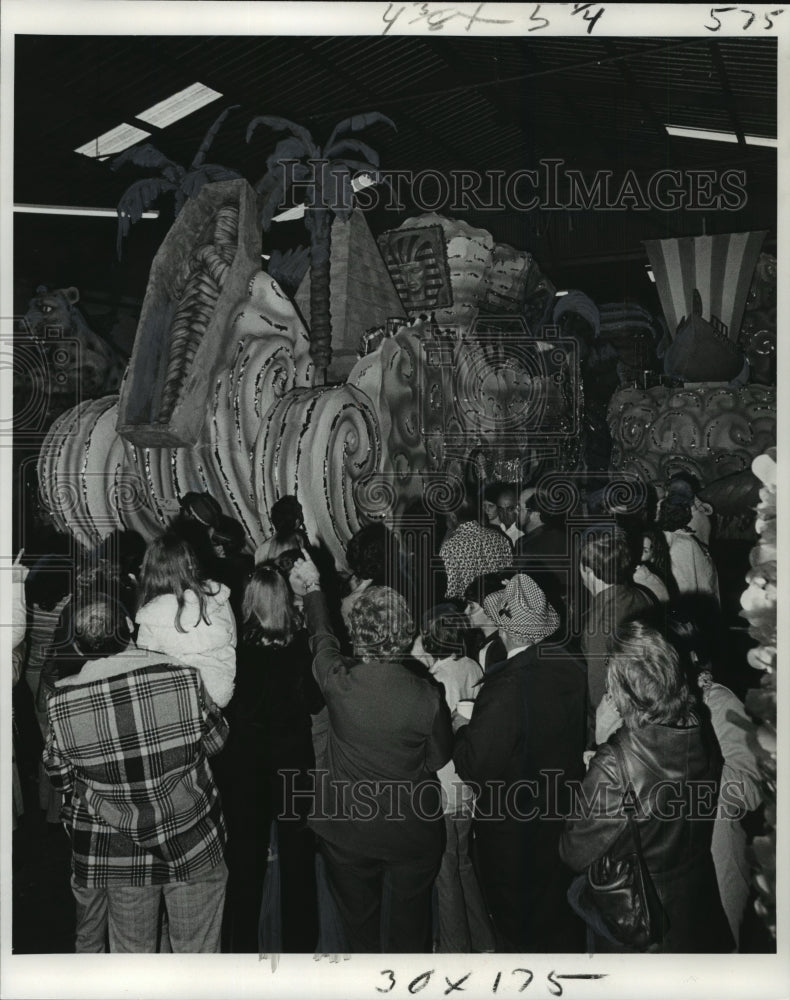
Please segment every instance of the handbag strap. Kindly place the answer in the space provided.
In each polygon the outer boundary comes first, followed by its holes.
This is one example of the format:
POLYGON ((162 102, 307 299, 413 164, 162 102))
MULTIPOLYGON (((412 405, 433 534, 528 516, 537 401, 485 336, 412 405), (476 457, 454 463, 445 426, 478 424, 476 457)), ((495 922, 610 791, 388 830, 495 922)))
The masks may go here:
MULTIPOLYGON (((618 740, 614 740, 612 744, 624 789, 627 791, 629 785, 630 777, 624 752, 618 740)), ((638 826, 633 817, 635 809, 629 808, 625 810, 629 830, 635 845, 636 853, 641 863, 645 864, 642 852, 641 839, 638 826)), ((636 798, 636 793, 634 789, 634 795, 636 798)))

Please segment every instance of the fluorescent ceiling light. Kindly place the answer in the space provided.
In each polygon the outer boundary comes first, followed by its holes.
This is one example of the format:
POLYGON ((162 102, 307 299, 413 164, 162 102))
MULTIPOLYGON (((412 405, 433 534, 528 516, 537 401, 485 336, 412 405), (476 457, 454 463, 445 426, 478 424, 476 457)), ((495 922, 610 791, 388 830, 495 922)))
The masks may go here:
POLYGON ((774 148, 778 148, 778 139, 774 138, 749 135, 745 135, 744 138, 747 145, 754 145, 774 148))
POLYGON ((158 128, 164 128, 223 96, 222 94, 202 84, 197 82, 154 105, 137 115, 136 118, 158 128))
POLYGON ((671 125, 667 124, 665 128, 668 134, 683 137, 704 139, 706 140, 737 143, 737 136, 733 133, 697 128, 691 128, 671 125))
POLYGON ((74 152, 96 159, 102 159, 121 152, 137 143, 152 134, 127 123, 122 124, 74 150, 74 152))
POLYGON ((646 270, 647 276, 652 283, 655 283, 656 281, 652 267, 650 265, 646 265, 646 270))
POLYGON ((560 290, 555 292, 555 297, 559 297, 564 296, 569 294, 568 290, 560 290))
MULTIPOLYGON (((718 131, 699 128, 692 128, 665 124, 665 128, 668 134, 681 137, 694 138, 712 141, 717 141, 735 143, 739 141, 735 133, 718 131)), ((744 135, 745 144, 777 148, 778 140, 774 138, 750 135, 744 135)))
MULTIPOLYGON (((52 206, 20 204, 16 204, 12 207, 15 212, 34 214, 41 214, 98 217, 108 217, 117 218, 117 210, 112 208, 104 208, 69 206, 52 206)), ((159 215, 159 210, 151 210, 142 213, 142 219, 157 219, 159 215)))

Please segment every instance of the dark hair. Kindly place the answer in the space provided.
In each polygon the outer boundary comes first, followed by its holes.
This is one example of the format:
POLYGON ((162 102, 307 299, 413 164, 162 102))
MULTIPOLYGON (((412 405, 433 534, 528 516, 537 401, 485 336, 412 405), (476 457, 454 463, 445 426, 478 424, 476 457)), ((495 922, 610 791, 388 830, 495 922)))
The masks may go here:
POLYGON ((457 658, 465 652, 464 638, 469 626, 469 620, 456 604, 447 602, 431 608, 424 616, 421 634, 423 647, 427 653, 438 658, 452 657, 457 658))
POLYGON ((465 602, 472 602, 482 605, 485 598, 491 594, 496 593, 504 589, 509 579, 517 573, 517 569, 513 568, 494 573, 485 573, 477 577, 469 583, 464 593, 465 602))
POLYGON ((202 575, 208 576, 216 558, 212 545, 208 527, 201 522, 182 512, 171 521, 167 533, 176 535, 187 543, 196 557, 199 568, 202 575))
POLYGON ((30 571, 25 581, 25 589, 26 601, 28 605, 36 604, 44 610, 49 611, 53 610, 58 603, 71 592, 71 568, 65 565, 58 565, 58 558, 54 556, 43 556, 35 564, 30 571))
POLYGON ((509 492, 518 497, 519 493, 518 489, 514 484, 501 481, 497 481, 485 487, 484 494, 484 501, 498 505, 502 495, 509 492))
POLYGON ((371 580, 375 586, 383 586, 396 575, 398 568, 398 544, 396 538, 386 525, 381 522, 375 522, 362 528, 353 535, 346 548, 346 559, 349 567, 360 580, 371 580))
POLYGON ((295 563, 299 560, 304 558, 304 554, 300 548, 294 547, 285 550, 267 561, 263 565, 273 564, 280 572, 287 579, 295 563))
POLYGON ((672 609, 665 619, 667 638, 679 655, 680 664, 690 685, 695 689, 701 671, 713 672, 711 643, 695 621, 689 616, 679 609, 672 609))
POLYGON ((692 504, 679 496, 665 498, 661 504, 659 522, 659 526, 664 530, 671 532, 685 527, 690 523, 692 515, 692 504))
POLYGON ((471 490, 465 492, 462 502, 454 512, 455 518, 458 524, 475 521, 482 524, 481 518, 483 509, 482 504, 482 494, 471 490))
POLYGON ((185 603, 185 594, 189 590, 196 594, 199 604, 199 617, 196 626, 201 620, 210 625, 206 610, 207 604, 206 597, 218 593, 208 588, 195 554, 190 544, 176 533, 166 532, 148 544, 142 566, 139 603, 141 607, 156 597, 166 594, 172 594, 176 597, 178 606, 175 618, 175 628, 180 632, 186 631, 181 625, 181 618, 185 603))
POLYGON ((634 569, 633 552, 625 531, 614 523, 589 527, 582 536, 580 551, 580 565, 591 570, 597 578, 608 585, 625 584, 630 580, 634 569))
POLYGON ((621 624, 616 637, 611 641, 607 672, 607 685, 609 693, 626 726, 633 729, 649 724, 688 725, 693 719, 694 700, 681 667, 677 651, 657 630, 638 621, 621 624))
POLYGON ((303 521, 303 509, 296 497, 292 495, 285 495, 277 500, 273 505, 270 512, 270 520, 277 534, 292 534, 303 521))
POLYGON ((652 554, 650 559, 646 564, 650 570, 656 574, 664 584, 671 595, 678 589, 672 572, 669 548, 666 538, 662 531, 656 524, 644 524, 641 530, 643 547, 645 538, 649 538, 652 544, 652 554))
POLYGON ((301 623, 293 604, 293 597, 288 583, 279 567, 273 562, 265 562, 256 566, 245 588, 242 610, 249 637, 262 639, 267 645, 288 645, 299 628, 301 623))
POLYGON ((139 532, 132 530, 117 530, 112 532, 104 538, 98 550, 100 557, 117 563, 120 572, 138 577, 146 549, 146 541, 139 532))
POLYGON ((244 529, 240 522, 234 518, 223 514, 219 519, 217 524, 213 531, 213 541, 218 545, 222 546, 227 554, 235 555, 240 553, 244 547, 246 538, 244 529))
POLYGON ((120 652, 128 646, 131 634, 124 610, 117 600, 113 600, 109 595, 101 593, 86 600, 77 598, 75 602, 74 623, 75 640, 81 652, 91 658, 110 656, 120 652))
POLYGON ((207 527, 215 527, 222 513, 222 509, 218 501, 207 492, 201 492, 189 491, 180 499, 181 510, 196 518, 207 527))

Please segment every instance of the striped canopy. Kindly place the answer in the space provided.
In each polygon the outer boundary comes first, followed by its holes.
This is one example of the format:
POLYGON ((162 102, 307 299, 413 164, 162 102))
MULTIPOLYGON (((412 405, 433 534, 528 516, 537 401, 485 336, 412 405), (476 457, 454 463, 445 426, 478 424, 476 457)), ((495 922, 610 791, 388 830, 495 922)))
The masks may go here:
POLYGON ((691 315, 693 291, 698 289, 702 301, 702 316, 709 321, 715 316, 726 326, 729 338, 734 341, 739 333, 754 269, 767 231, 750 232, 644 241, 655 279, 663 311, 670 333, 673 337, 682 319, 691 315))

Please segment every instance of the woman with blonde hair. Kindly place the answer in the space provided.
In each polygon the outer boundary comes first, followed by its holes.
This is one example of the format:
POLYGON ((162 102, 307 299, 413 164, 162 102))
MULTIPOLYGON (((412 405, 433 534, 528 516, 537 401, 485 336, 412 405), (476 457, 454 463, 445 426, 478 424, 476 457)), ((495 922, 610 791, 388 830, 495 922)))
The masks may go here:
POLYGON ((324 703, 310 669, 312 660, 302 619, 286 578, 273 561, 256 566, 245 589, 243 605, 244 627, 239 647, 236 691, 227 711, 230 724, 225 782, 227 789, 225 805, 229 823, 231 934, 232 951, 259 952, 258 925, 271 821, 276 820, 281 887, 282 944, 286 952, 313 952, 318 938, 313 836, 307 828, 308 796, 293 795, 309 786, 309 773, 315 765, 311 732, 312 714, 320 711, 324 703))

